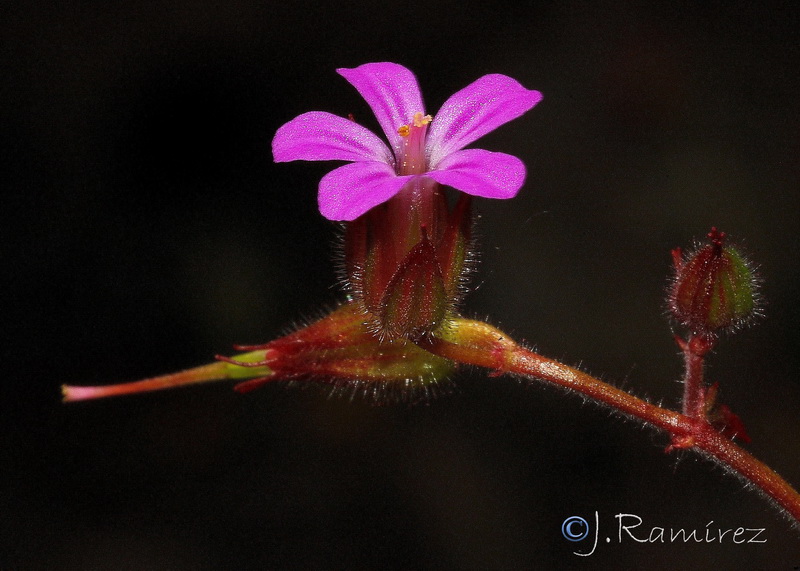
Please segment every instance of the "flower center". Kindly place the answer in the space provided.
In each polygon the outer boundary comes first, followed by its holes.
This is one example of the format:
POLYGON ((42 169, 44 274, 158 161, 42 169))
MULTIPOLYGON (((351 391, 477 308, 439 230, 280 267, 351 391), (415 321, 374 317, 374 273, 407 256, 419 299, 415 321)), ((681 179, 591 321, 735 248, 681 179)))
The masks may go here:
POLYGON ((402 138, 399 154, 397 158, 397 169, 399 175, 419 174, 426 172, 427 168, 425 152, 425 137, 428 125, 433 119, 431 115, 425 115, 421 112, 416 112, 411 123, 402 126, 398 128, 398 133, 402 138))

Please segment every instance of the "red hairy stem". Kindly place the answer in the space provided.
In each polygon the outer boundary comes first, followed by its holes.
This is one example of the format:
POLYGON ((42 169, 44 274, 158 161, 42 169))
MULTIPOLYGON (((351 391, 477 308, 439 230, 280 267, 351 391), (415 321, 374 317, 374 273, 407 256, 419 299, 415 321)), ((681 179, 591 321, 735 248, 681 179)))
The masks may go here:
POLYGON ((691 418, 706 419, 706 395, 704 385, 704 377, 705 357, 712 348, 715 340, 713 334, 700 333, 691 335, 688 342, 676 336, 676 341, 684 354, 685 369, 684 380, 683 414, 691 418))
POLYGON ((239 380, 248 378, 269 376, 272 372, 262 361, 266 352, 262 350, 257 350, 235 356, 235 360, 229 359, 225 362, 221 361, 174 373, 132 382, 101 386, 80 386, 62 385, 62 393, 64 402, 72 402, 148 392, 222 380, 239 380))
POLYGON ((62 391, 64 402, 70 402, 146 392, 224 379, 226 379, 226 363, 214 363, 180 372, 127 383, 103 386, 72 386, 66 385, 62 386, 62 391))
POLYGON ((511 373, 541 380, 575 391, 624 414, 666 431, 673 437, 667 452, 679 448, 692 448, 717 461, 755 486, 800 524, 800 494, 773 470, 719 432, 703 418, 695 418, 654 405, 578 370, 525 349, 499 330, 485 323, 466 319, 456 319, 450 329, 441 337, 426 336, 416 341, 419 345, 432 353, 454 361, 489 368, 501 373, 511 373))

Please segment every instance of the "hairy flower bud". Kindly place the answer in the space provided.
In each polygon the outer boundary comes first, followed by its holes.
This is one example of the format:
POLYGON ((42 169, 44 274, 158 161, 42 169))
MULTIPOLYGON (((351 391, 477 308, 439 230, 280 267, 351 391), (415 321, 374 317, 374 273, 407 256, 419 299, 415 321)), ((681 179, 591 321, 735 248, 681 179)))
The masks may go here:
POLYGON ((736 328, 745 324, 758 310, 757 278, 749 263, 736 248, 725 244, 725 233, 713 228, 708 235, 709 242, 684 259, 680 248, 673 251, 676 272, 669 294, 669 309, 678 322, 696 332, 714 333, 720 330, 736 328))

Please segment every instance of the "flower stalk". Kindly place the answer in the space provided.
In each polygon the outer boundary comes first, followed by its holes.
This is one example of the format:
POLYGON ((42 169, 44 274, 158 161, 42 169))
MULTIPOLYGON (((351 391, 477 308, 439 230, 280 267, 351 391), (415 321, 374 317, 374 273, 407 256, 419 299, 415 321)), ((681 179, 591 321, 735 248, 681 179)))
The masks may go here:
POLYGON ((509 373, 550 383, 574 391, 629 417, 666 431, 679 446, 673 444, 665 448, 667 452, 680 448, 692 449, 721 464, 753 485, 800 525, 800 494, 784 479, 771 468, 734 443, 730 438, 706 421, 657 406, 632 395, 581 371, 533 352, 519 345, 501 331, 483 322, 464 319, 457 319, 446 338, 423 338, 418 341, 420 346, 437 355, 461 363, 475 365, 491 369, 498 374, 509 373))
MULTIPOLYGON (((624 415, 665 431, 671 436, 673 443, 664 450, 691 449, 719 463, 752 484, 800 525, 800 494, 776 472, 733 442, 730 437, 707 421, 657 406, 598 379, 584 372, 526 349, 500 330, 484 322, 457 317, 440 336, 421 335, 415 342, 423 351, 416 353, 405 347, 396 349, 398 359, 386 358, 390 368, 380 370, 372 359, 372 373, 383 371, 384 380, 396 380, 409 373, 407 359, 410 354, 418 358, 415 372, 437 374, 423 355, 436 356, 441 364, 438 374, 453 372, 448 363, 483 367, 492 371, 493 375, 512 374, 550 383, 585 396, 624 415)), ((306 343, 291 335, 278 340, 268 349, 254 350, 231 359, 180 373, 137 382, 105 387, 63 387, 65 401, 84 400, 156 390, 217 380, 262 377, 238 385, 240 391, 246 391, 278 378, 267 366, 269 350, 278 351, 281 347, 302 346, 306 343)), ((342 349, 340 341, 325 332, 329 324, 322 319, 311 336, 319 341, 319 350, 342 349)), ((308 347, 303 347, 297 354, 307 354, 308 347)), ((345 355, 351 355, 352 348, 345 348, 345 355)), ((343 314, 353 309, 344 305, 343 314)))
POLYGON ((705 404, 704 373, 706 356, 713 347, 715 341, 714 337, 705 333, 691 335, 689 342, 677 336, 675 338, 684 355, 685 372, 683 381, 684 391, 682 406, 683 414, 691 418, 704 419, 706 409, 705 404))
POLYGON ((260 365, 253 368, 245 364, 263 360, 263 351, 252 351, 247 353, 237 355, 233 358, 242 365, 225 362, 216 362, 175 373, 146 379, 128 383, 100 386, 84 386, 62 385, 62 393, 64 402, 72 402, 141 393, 205 383, 226 380, 238 380, 256 376, 262 377, 270 375, 271 371, 267 366, 260 365))

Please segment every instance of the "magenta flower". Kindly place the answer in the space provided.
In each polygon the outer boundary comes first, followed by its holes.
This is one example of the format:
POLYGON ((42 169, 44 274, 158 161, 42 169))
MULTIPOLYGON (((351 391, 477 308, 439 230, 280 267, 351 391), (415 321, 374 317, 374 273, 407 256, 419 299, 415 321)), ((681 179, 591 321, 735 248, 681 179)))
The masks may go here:
POLYGON ((416 78, 407 68, 394 63, 368 63, 353 69, 342 68, 336 71, 359 91, 373 111, 390 144, 391 149, 374 133, 351 120, 325 112, 307 112, 288 122, 277 131, 272 144, 275 162, 299 160, 343 160, 352 162, 328 173, 320 180, 318 201, 321 213, 330 220, 353 220, 399 193, 410 182, 428 179, 475 196, 503 199, 514 197, 525 180, 525 166, 517 157, 502 153, 464 147, 503 124, 520 116, 539 102, 543 96, 538 92, 526 89, 512 78, 498 74, 485 75, 449 98, 434 118, 426 114, 416 78))

